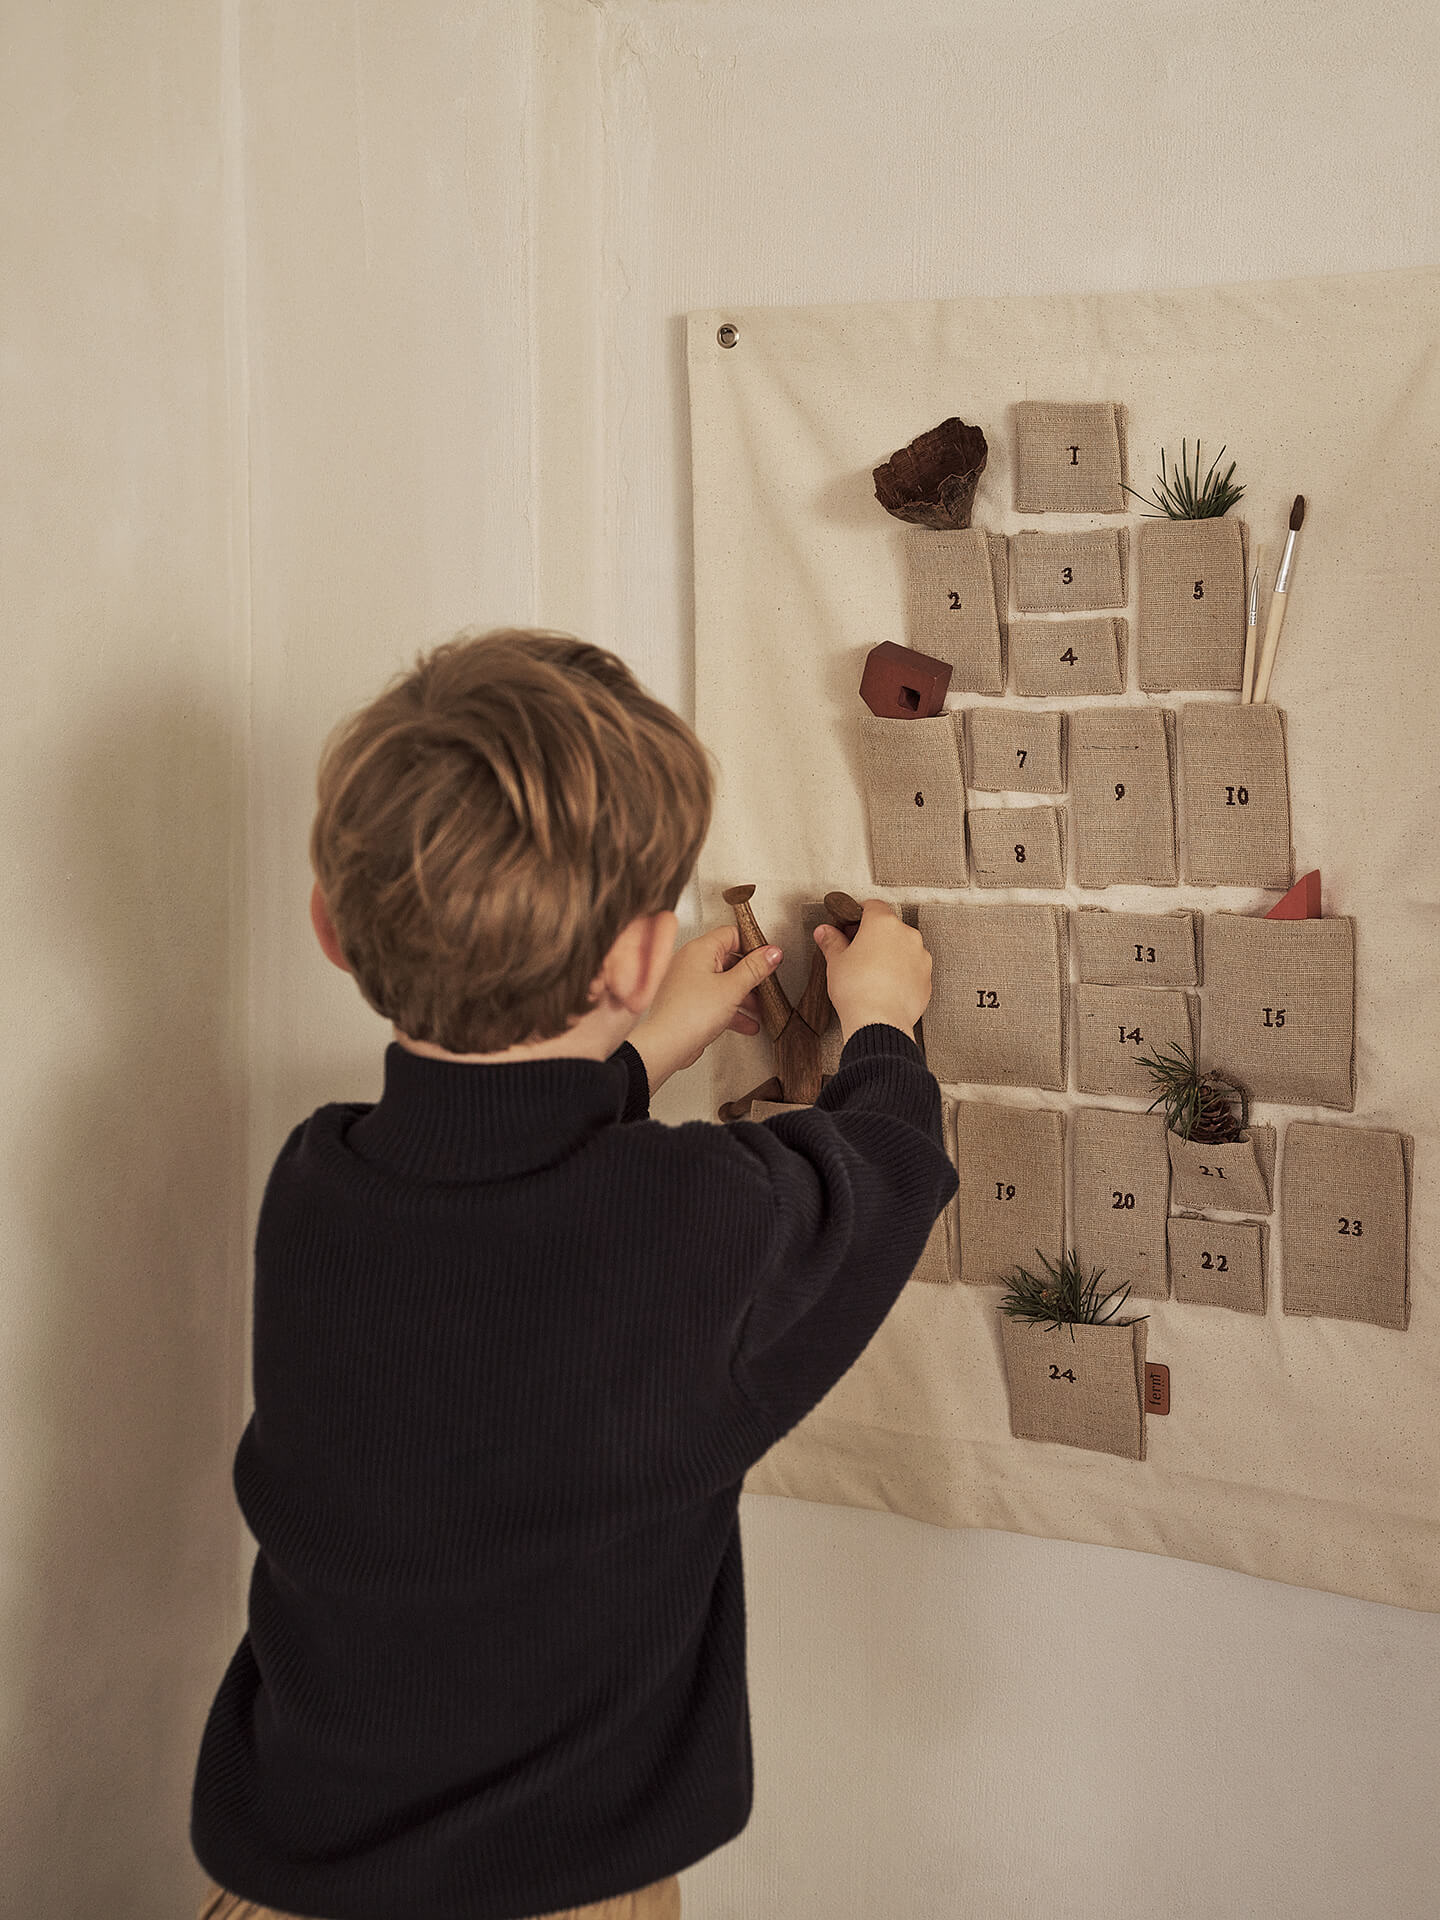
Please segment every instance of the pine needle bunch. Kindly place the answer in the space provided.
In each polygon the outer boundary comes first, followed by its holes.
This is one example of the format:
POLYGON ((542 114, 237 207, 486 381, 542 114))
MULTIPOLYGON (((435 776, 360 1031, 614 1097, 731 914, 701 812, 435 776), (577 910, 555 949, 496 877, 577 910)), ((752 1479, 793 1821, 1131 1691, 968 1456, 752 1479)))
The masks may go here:
POLYGON ((1201 1073, 1192 1054, 1176 1042, 1166 1049, 1143 1056, 1140 1063, 1149 1074, 1157 1092, 1149 1110, 1163 1106, 1167 1127, 1181 1138, 1208 1144, 1219 1144, 1241 1140, 1249 1125, 1249 1100, 1247 1092, 1213 1072, 1201 1073))
POLYGON ((1188 441, 1182 439, 1182 462, 1180 470, 1167 469, 1165 451, 1162 447, 1162 474, 1151 495, 1146 496, 1127 486, 1125 490, 1138 499, 1154 501, 1156 508, 1145 517, 1165 517, 1178 520, 1191 520, 1222 516, 1243 497, 1244 486, 1232 483, 1236 464, 1233 460, 1222 477, 1216 472, 1226 449, 1224 445, 1201 480, 1201 444, 1197 438, 1196 465, 1192 476, 1188 460, 1188 441))
POLYGON ((1130 1291, 1128 1285, 1102 1294, 1099 1285, 1106 1269, 1096 1268, 1087 1277, 1075 1253, 1062 1251, 1058 1266, 1036 1249, 1043 1272, 1037 1274, 1019 1265, 1006 1281, 1007 1291, 999 1303, 999 1310, 1012 1318, 1057 1331, 1064 1326, 1077 1324, 1134 1324, 1134 1320, 1115 1321, 1130 1291))

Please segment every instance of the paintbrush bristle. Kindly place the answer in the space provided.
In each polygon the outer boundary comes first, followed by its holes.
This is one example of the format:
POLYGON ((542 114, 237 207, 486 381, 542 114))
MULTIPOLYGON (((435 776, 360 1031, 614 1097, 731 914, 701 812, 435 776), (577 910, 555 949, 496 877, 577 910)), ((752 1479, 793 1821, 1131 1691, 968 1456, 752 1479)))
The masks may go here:
POLYGON ((1289 526, 1292 531, 1298 531, 1303 523, 1305 512, 1306 503, 1303 495, 1297 495, 1292 506, 1289 522, 1289 526))

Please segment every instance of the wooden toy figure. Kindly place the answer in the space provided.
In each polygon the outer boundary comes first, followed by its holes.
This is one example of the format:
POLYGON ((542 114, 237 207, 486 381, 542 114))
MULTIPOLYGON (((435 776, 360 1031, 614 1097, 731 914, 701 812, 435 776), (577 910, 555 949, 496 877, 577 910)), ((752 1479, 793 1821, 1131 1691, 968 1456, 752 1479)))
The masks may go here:
MULTIPOLYGON (((826 986, 826 961, 818 946, 812 955, 808 980, 798 1007, 792 1007, 777 978, 768 975, 756 989, 762 1027, 774 1047, 778 1073, 746 1095, 719 1108, 719 1117, 724 1121, 746 1117, 754 1099, 810 1104, 819 1094, 822 1082, 820 1040, 834 1017, 826 986)), ((722 897, 734 910, 740 935, 740 952, 744 955, 769 945, 748 903, 756 890, 752 883, 727 889, 722 897)), ((854 908, 854 921, 860 919, 860 909, 848 896, 828 894, 825 904, 836 924, 847 925, 835 903, 844 902, 844 909, 854 908)))

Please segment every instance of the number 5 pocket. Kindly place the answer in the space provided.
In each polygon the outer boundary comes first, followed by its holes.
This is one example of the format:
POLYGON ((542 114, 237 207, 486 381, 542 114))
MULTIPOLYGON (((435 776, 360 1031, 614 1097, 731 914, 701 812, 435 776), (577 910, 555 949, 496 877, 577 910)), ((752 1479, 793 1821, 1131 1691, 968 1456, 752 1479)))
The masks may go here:
POLYGON ((1011 1431, 1016 1437, 1102 1451, 1137 1460, 1145 1458, 1143 1391, 1147 1326, 1142 1318, 1127 1324, 1079 1324, 1052 1329, 1023 1323, 1001 1315, 1002 1346, 1009 1393, 1011 1431))
POLYGON ((929 718, 901 721, 861 715, 861 761, 869 823, 873 879, 879 885, 959 887, 966 883, 965 832, 965 794, 956 714, 949 712, 929 718))

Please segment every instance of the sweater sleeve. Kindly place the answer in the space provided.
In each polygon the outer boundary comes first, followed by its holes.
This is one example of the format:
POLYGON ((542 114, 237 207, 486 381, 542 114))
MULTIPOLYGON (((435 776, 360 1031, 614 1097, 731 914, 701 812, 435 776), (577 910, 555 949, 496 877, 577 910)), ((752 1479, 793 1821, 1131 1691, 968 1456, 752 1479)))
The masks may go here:
POLYGON ((773 1227, 731 1362, 736 1386, 780 1434, 805 1415, 857 1359, 890 1311, 918 1260, 932 1225, 958 1186, 956 1172, 942 1144, 940 1091, 913 1041, 893 1026, 874 1025, 859 1030, 845 1046, 838 1071, 812 1107, 733 1127, 736 1140, 763 1161, 773 1204, 773 1227))

